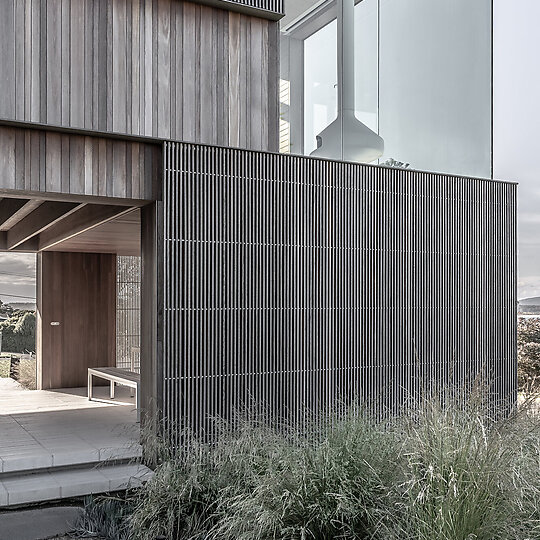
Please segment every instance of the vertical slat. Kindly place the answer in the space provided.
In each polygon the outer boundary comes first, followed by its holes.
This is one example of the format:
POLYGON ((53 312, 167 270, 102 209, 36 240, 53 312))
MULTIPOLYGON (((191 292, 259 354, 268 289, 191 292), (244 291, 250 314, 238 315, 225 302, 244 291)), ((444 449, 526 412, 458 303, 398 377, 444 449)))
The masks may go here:
MULTIPOLYGON (((85 42, 84 37, 86 32, 91 32, 91 27, 86 26, 85 15, 84 2, 79 1, 69 3, 71 22, 69 37, 65 35, 65 38, 70 40, 70 55, 69 59, 63 58, 64 62, 68 61, 69 69, 70 93, 66 98, 68 99, 70 115, 70 125, 74 127, 84 127, 85 123, 85 111, 90 105, 90 99, 86 100, 85 85, 85 42)), ((122 66, 115 66, 114 73, 122 66)))
POLYGON ((46 78, 45 94, 46 98, 45 103, 43 103, 43 89, 42 92, 42 103, 46 108, 46 123, 57 125, 61 124, 62 117, 61 113, 62 95, 62 80, 58 73, 58 69, 62 66, 61 57, 61 27, 62 21, 60 0, 53 0, 46 3, 46 31, 44 35, 46 46, 46 73, 40 72, 40 78, 46 78))
POLYGON ((6 118, 14 117, 16 108, 16 73, 22 66, 16 66, 16 28, 15 24, 16 20, 15 13, 16 12, 15 3, 19 4, 20 0, 6 0, 2 6, 2 16, 0 19, 0 53, 2 60, 2 99, 0 99, 0 113, 1 117, 6 118))
POLYGON ((31 3, 29 7, 31 13, 29 21, 31 40, 26 43, 30 44, 31 66, 29 98, 30 106, 30 110, 28 115, 24 114, 26 118, 33 122, 38 122, 42 120, 41 115, 41 79, 45 79, 41 75, 41 67, 42 63, 46 66, 46 51, 43 50, 41 45, 43 40, 41 35, 42 21, 42 11, 45 12, 45 8, 39 0, 30 0, 31 3))
POLYGON ((157 22, 156 26, 157 36, 157 94, 156 98, 157 104, 157 119, 158 125, 157 136, 162 137, 170 138, 171 134, 171 77, 178 77, 177 67, 171 64, 171 4, 170 0, 159 0, 157 4, 157 22))

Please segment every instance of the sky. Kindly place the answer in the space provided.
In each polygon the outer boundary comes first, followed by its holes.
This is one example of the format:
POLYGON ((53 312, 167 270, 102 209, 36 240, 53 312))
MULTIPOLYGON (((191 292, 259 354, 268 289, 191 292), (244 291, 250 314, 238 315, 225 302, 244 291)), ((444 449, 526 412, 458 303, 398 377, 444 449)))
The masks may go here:
POLYGON ((35 302, 35 286, 36 254, 6 253, 0 253, 0 301, 7 303, 22 303, 35 302), (23 296, 29 298, 18 298, 10 296, 6 296, 6 294, 23 296))
MULTIPOLYGON (((494 118, 494 178, 518 181, 518 298, 540 296, 540 33, 537 29, 537 23, 540 19, 540 0, 494 0, 494 118)), ((0 253, 0 300, 5 301, 31 301, 5 296, 5 293, 35 298, 35 255, 8 253, 0 253)))
POLYGON ((540 19, 540 0, 494 0, 494 144, 493 153, 495 178, 519 182, 518 193, 518 298, 540 296, 540 34, 536 25, 540 19))

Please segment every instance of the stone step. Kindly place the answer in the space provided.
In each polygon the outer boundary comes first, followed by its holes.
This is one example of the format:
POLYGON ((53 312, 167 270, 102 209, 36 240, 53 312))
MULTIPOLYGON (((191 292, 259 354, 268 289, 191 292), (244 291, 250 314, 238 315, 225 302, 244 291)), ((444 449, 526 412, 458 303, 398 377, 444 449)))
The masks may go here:
POLYGON ((90 465, 108 461, 127 461, 140 459, 142 455, 142 446, 138 444, 111 446, 104 446, 100 448, 97 444, 95 448, 88 445, 78 447, 68 442, 65 446, 36 449, 37 448, 26 449, 22 447, 19 451, 10 453, 0 453, 0 481, 4 475, 11 475, 15 473, 34 473, 44 469, 60 467, 76 467, 84 465, 90 465))
POLYGON ((41 540, 45 538, 55 538, 66 535, 73 529, 78 519, 82 516, 84 511, 81 507, 71 506, 55 506, 46 508, 41 507, 29 509, 9 511, 5 511, 0 514, 0 540, 41 540))
POLYGON ((127 464, 104 464, 97 466, 66 469, 59 468, 28 474, 5 475, 0 478, 0 508, 4 508, 22 505, 27 505, 68 498, 99 494, 123 490, 133 487, 138 487, 152 476, 153 472, 145 466, 137 463, 129 463, 127 464))

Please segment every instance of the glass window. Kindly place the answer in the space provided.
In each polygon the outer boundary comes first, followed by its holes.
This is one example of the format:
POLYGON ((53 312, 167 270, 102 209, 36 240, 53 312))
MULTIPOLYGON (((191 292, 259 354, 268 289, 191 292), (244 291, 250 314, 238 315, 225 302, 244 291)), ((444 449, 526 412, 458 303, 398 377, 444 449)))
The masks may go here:
MULTIPOLYGON (((390 159, 407 163, 416 169, 491 178, 492 130, 492 13, 491 0, 407 0, 363 0, 355 6, 355 106, 357 118, 385 140, 385 152, 380 162, 390 159)), ((303 115, 291 116, 290 130, 303 132, 303 150, 297 144, 290 149, 308 155, 316 148, 316 136, 337 117, 337 21, 317 27, 317 13, 296 34, 290 30, 288 36, 304 42, 297 54, 303 55, 304 76, 303 81, 303 115), (321 28, 306 37, 305 27, 321 28)), ((301 100, 291 98, 291 111, 300 107, 301 100)), ((297 85, 291 85, 291 93, 296 92, 297 85)))
POLYGON ((491 177, 491 28, 491 0, 407 0, 385 0, 380 3, 379 88, 379 131, 385 142, 385 154, 382 160, 390 158, 409 163, 412 168, 440 172, 485 177, 491 177))
POLYGON ((337 24, 335 20, 304 40, 304 154, 309 155, 316 147, 316 136, 337 117, 337 24))

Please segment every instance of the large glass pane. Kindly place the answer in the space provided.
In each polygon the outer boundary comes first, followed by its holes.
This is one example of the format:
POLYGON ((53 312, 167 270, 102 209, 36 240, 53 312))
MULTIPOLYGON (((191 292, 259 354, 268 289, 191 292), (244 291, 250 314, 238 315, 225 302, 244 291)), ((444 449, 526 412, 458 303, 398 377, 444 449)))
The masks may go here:
MULTIPOLYGON (((491 0, 406 0, 364 0, 355 6, 355 97, 357 118, 383 137, 386 149, 381 163, 391 158, 406 163, 417 169, 490 178, 492 171, 492 15, 491 0)), ((291 152, 311 153, 316 147, 316 136, 337 117, 337 22, 317 26, 317 18, 328 17, 328 10, 322 17, 308 15, 309 22, 297 31, 289 31, 290 42, 304 43, 295 55, 291 46, 288 65, 293 66, 293 57, 303 69, 303 99, 293 99, 296 86, 291 83, 291 99, 288 113, 290 133, 303 128, 303 149, 299 143, 291 144, 291 152), (305 33, 306 27, 314 27, 311 35, 305 33)), ((298 69, 286 74, 293 78, 298 69)))
POLYGON ((410 163, 412 168, 451 173, 487 177, 491 177, 491 32, 491 0, 386 0, 380 2, 379 99, 379 131, 385 142, 385 159, 391 158, 410 163))

